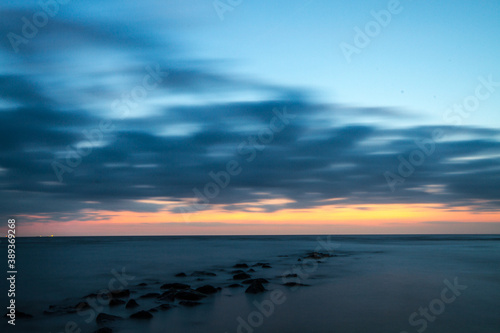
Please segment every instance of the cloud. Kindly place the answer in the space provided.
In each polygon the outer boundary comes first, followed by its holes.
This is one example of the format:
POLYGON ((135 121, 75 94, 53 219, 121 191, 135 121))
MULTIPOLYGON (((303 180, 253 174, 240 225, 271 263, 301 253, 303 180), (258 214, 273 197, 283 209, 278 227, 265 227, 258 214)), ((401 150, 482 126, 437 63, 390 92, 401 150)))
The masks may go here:
MULTIPOLYGON (((62 14, 52 20, 40 37, 29 46, 11 69, 0 72, 0 89, 4 103, 0 109, 0 211, 4 214, 43 214, 45 220, 85 219, 91 210, 156 212, 166 208, 178 213, 180 206, 170 207, 138 202, 145 199, 162 197, 188 206, 213 178, 209 174, 226 170, 228 161, 236 161, 242 171, 208 203, 222 205, 228 210, 262 208, 265 212, 288 208, 308 208, 332 204, 403 203, 443 203, 449 206, 468 205, 478 210, 498 209, 500 193, 499 130, 492 128, 413 125, 395 128, 392 121, 411 117, 413 123, 419 118, 402 110, 382 107, 364 108, 318 102, 304 88, 279 86, 268 82, 236 76, 229 67, 222 70, 198 59, 172 60, 181 55, 179 50, 164 51, 173 41, 162 37, 140 19, 123 26, 114 21, 102 27, 98 19, 73 22, 62 14), (146 66, 156 64, 169 75, 134 110, 134 117, 118 117, 110 107, 114 101, 140 83, 146 66), (416 142, 431 139, 435 130, 444 131, 446 138, 434 143, 434 151, 392 192, 384 177, 385 172, 398 173, 401 155, 408 161, 413 151, 420 149, 416 142), (69 166, 68 152, 88 146, 89 132, 97 129, 102 121, 112 122, 113 130, 105 132, 91 150, 79 155, 80 161, 69 166), (54 170, 54 161, 68 167, 60 183, 54 170), (285 121, 276 115, 284 110, 293 117, 285 121), (274 199, 287 199, 279 204, 261 204, 274 199), (110 68, 99 66, 99 60, 111 62, 110 68), (281 125, 279 132, 270 130, 277 124, 281 125), (94 52, 96 48, 106 49, 108 53, 94 52)), ((27 11, 12 11, 4 34, 27 11)), ((2 55, 8 57, 12 51, 4 48, 2 55)))

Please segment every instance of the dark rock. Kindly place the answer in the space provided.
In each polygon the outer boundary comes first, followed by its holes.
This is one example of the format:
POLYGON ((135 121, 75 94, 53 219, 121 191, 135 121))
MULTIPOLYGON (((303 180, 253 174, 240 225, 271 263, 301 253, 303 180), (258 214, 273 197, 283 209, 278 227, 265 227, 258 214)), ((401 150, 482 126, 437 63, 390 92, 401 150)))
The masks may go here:
POLYGON ((163 285, 159 288, 164 289, 177 289, 179 290, 190 289, 190 286, 186 284, 178 283, 168 283, 163 285))
POLYGON ((239 288, 244 287, 242 285, 238 284, 232 284, 227 287, 229 288, 239 288))
POLYGON ((175 290, 168 290, 159 296, 158 299, 162 300, 173 301, 174 301, 176 292, 175 290))
POLYGON ((113 332, 111 328, 105 327, 101 328, 97 329, 99 330, 94 331, 94 333, 111 333, 113 332))
POLYGON ((240 264, 236 264, 232 267, 235 268, 248 268, 249 266, 247 264, 243 263, 238 263, 240 264))
MULTIPOLYGON (((19 311, 16 310, 16 314, 15 312, 16 318, 20 318, 27 319, 33 318, 33 315, 19 311)), ((9 312, 7 312, 4 317, 6 317, 10 318, 9 316, 9 312)))
POLYGON ((118 320, 123 319, 122 317, 112 315, 104 313, 99 313, 96 318, 96 323, 100 325, 104 324, 118 320))
POLYGON ((272 268, 270 265, 266 264, 261 266, 261 267, 265 269, 272 268))
POLYGON ((142 287, 147 286, 147 283, 141 283, 136 286, 138 286, 142 287))
POLYGON ((160 294, 158 293, 148 293, 139 297, 140 298, 156 298, 160 296, 160 294))
POLYGON ((76 308, 72 306, 58 305, 50 305, 49 308, 49 310, 45 310, 43 313, 47 315, 55 315, 72 314, 77 312, 76 308))
POLYGON ((288 274, 282 277, 286 278, 290 278, 297 277, 299 276, 296 274, 290 274, 292 273, 288 274))
POLYGON ((216 274, 211 272, 203 271, 196 271, 192 273, 191 276, 212 276, 210 277, 216 276, 216 274))
POLYGON ((112 299, 109 303, 109 305, 110 307, 122 305, 126 303, 124 300, 116 299, 112 299))
POLYGON ((256 271, 254 269, 250 269, 246 272, 252 273, 256 271))
POLYGON ((84 310, 89 309, 91 308, 89 304, 86 302, 79 302, 76 306, 75 304, 75 308, 77 312, 80 311, 84 310))
POLYGON ((185 306, 190 307, 194 307, 202 304, 202 303, 194 301, 182 301, 180 302, 179 303, 179 304, 185 306))
POLYGON ((234 270, 229 273, 234 274, 238 274, 245 273, 245 271, 241 270, 234 270))
POLYGON ((217 293, 219 289, 216 288, 210 285, 206 285, 201 287, 200 287, 195 290, 206 295, 217 293))
POLYGON ((125 298, 130 296, 130 290, 126 289, 124 290, 118 290, 110 291, 112 298, 125 298))
POLYGON ((180 291, 175 294, 175 299, 189 301, 197 301, 202 299, 206 297, 206 295, 199 292, 192 290, 194 291, 180 291))
POLYGON ((262 284, 267 283, 268 283, 270 282, 266 279, 262 278, 259 278, 255 279, 251 279, 245 280, 241 283, 246 284, 250 284, 255 281, 256 281, 262 284))
POLYGON ((171 309, 173 306, 169 304, 162 304, 154 308, 155 309, 158 311, 158 310, 165 311, 171 309))
POLYGON ((181 272, 176 274, 175 273, 175 277, 186 277, 187 276, 184 272, 181 272))
POLYGON ((254 267, 267 265, 271 265, 268 263, 263 263, 259 262, 251 266, 254 267))
POLYGON ((153 318, 153 316, 150 312, 142 310, 142 311, 137 312, 131 315, 130 316, 131 319, 149 319, 153 318))
POLYGON ((300 258, 299 257, 297 261, 299 261, 299 262, 303 260, 300 258))
POLYGON ((284 283, 283 285, 288 287, 303 286, 308 286, 308 285, 300 283, 294 282, 286 282, 288 283, 284 283))
POLYGON ((249 274, 245 273, 240 273, 233 276, 234 281, 235 280, 242 280, 249 279, 251 276, 249 274))
POLYGON ((326 258, 331 257, 333 256, 327 253, 315 252, 311 252, 310 254, 309 252, 305 258, 318 259, 326 258))
POLYGON ((246 290, 245 293, 256 294, 266 291, 265 286, 264 288, 263 284, 258 281, 253 281, 250 285, 246 290))
POLYGON ((134 299, 130 299, 127 303, 125 307, 128 309, 135 308, 139 306, 139 305, 134 299))

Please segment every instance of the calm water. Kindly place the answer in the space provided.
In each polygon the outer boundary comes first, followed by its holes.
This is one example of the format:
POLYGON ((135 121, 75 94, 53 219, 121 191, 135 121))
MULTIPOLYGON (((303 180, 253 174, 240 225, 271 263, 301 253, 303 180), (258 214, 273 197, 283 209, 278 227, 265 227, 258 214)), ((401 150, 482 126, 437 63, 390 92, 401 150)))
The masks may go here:
MULTIPOLYGON (((160 284, 168 282, 184 282, 196 287, 206 284, 223 287, 222 291, 204 300, 202 305, 191 308, 180 306, 164 312, 154 313, 154 319, 145 321, 123 320, 112 324, 114 332, 378 332, 488 332, 500 333, 500 236, 331 236, 329 243, 326 236, 297 236, 211 237, 108 237, 18 238, 16 303, 18 310, 32 314, 33 319, 17 319, 15 327, 1 323, 1 332, 64 332, 68 322, 75 322, 75 332, 94 332, 98 327, 89 314, 43 315, 50 305, 75 305, 86 295, 108 288, 125 287, 132 290, 132 299, 149 292, 158 292, 160 284), (244 294, 244 289, 224 288, 232 282, 232 266, 240 261, 250 265, 260 262, 270 262, 271 269, 257 269, 251 277, 264 277, 272 282, 266 287, 271 291, 257 295, 244 294), (283 286, 282 276, 292 272, 299 273, 300 282, 309 285, 293 289, 283 286), (189 273, 201 270, 213 272, 218 275, 198 282, 196 277, 177 278, 173 276, 179 272, 189 273), (299 260, 308 252, 329 250, 338 256, 321 260, 299 260), (281 291, 280 303, 261 311, 255 304, 269 304, 272 290, 281 291), (446 280, 464 287, 455 294, 447 287, 446 280), (434 306, 426 316, 418 311, 434 306), (147 283, 147 287, 137 287, 141 283, 147 283), (408 321, 413 314, 413 325, 408 321)), ((138 310, 125 310, 123 306, 111 309, 106 306, 101 311, 126 317, 138 310)), ((153 300, 138 301, 146 310, 158 304, 153 300)), ((6 254, 6 241, 2 240, 2 251, 6 254)), ((2 280, 1 289, 7 291, 7 283, 2 280)), ((2 290, 3 304, 7 304, 5 294, 2 290)))

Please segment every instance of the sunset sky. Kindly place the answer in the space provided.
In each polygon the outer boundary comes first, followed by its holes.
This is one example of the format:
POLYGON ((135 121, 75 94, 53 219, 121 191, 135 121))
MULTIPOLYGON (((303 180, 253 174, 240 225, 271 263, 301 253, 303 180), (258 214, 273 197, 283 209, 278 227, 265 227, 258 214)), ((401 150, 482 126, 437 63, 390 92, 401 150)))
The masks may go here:
POLYGON ((1 5, 0 82, 0 215, 4 232, 8 218, 16 217, 18 235, 149 235, 284 234, 500 233, 500 38, 500 1, 417 1, 237 0, 53 1, 9 1, 1 5))

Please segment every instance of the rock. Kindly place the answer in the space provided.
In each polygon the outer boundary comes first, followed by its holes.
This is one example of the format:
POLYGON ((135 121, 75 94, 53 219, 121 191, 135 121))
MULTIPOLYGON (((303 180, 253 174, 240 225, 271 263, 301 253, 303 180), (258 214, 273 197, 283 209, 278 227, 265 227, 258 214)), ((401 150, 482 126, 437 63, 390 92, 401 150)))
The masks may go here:
POLYGON ((190 289, 190 286, 186 284, 178 283, 168 283, 163 285, 159 288, 164 289, 176 289, 181 290, 186 289, 190 289))
MULTIPOLYGON (((15 312, 16 318, 20 318, 27 319, 33 318, 33 315, 19 311, 16 310, 16 314, 15 312)), ((10 318, 9 316, 9 312, 7 312, 4 317, 6 317, 10 318)))
POLYGON ((238 284, 232 284, 227 287, 229 288, 239 288, 244 287, 242 285, 238 284))
POLYGON ((176 292, 175 290, 168 290, 159 296, 158 299, 162 300, 173 301, 174 301, 176 292))
POLYGON ((170 309, 173 307, 169 304, 162 304, 154 308, 155 309, 158 311, 158 310, 165 311, 170 309))
POLYGON ((202 299, 206 297, 206 295, 196 291, 192 290, 193 291, 180 291, 175 294, 175 299, 189 301, 197 301, 202 299))
POLYGON ((204 285, 204 286, 197 288, 196 291, 207 295, 217 293, 219 289, 214 287, 210 285, 204 285))
POLYGON ((267 264, 265 265, 260 266, 265 269, 272 268, 270 265, 267 264))
POLYGON ((89 304, 86 302, 79 302, 76 306, 75 304, 75 308, 77 312, 80 311, 84 310, 89 309, 91 308, 89 304))
POLYGON ((288 287, 303 286, 308 286, 308 285, 300 283, 294 282, 286 282, 288 283, 284 283, 283 285, 288 287))
POLYGON ((286 278, 290 278, 297 277, 299 276, 296 274, 290 274, 292 273, 288 274, 282 277, 286 278))
POLYGON ((147 283, 141 283, 136 286, 142 287, 147 286, 147 283))
POLYGON ((196 271, 192 273, 191 276, 216 276, 216 274, 211 272, 203 271, 196 271))
POLYGON ((249 266, 247 264, 243 263, 238 263, 240 264, 236 264, 232 267, 235 268, 248 268, 249 266))
POLYGON ((175 277, 186 277, 187 276, 184 272, 181 272, 176 274, 175 273, 175 277))
POLYGON ((255 270, 251 268, 251 270, 250 268, 247 272, 251 273, 255 272, 255 270))
POLYGON ((49 310, 45 310, 43 313, 47 315, 55 315, 72 314, 77 312, 77 310, 74 306, 58 305, 50 305, 49 308, 49 310))
POLYGON ((100 325, 104 324, 118 320, 123 319, 122 317, 112 315, 104 313, 99 313, 96 318, 96 323, 100 325))
POLYGON ((94 331, 94 333, 111 333, 113 332, 111 328, 105 327, 101 328, 97 329, 99 330, 94 331))
POLYGON ((130 290, 126 289, 122 290, 118 290, 110 291, 112 298, 125 298, 130 296, 130 290))
POLYGON ((251 276, 249 274, 245 273, 240 273, 233 276, 234 281, 235 280, 243 280, 251 278, 251 276))
POLYGON ((255 281, 256 281, 262 284, 267 283, 268 283, 270 282, 266 279, 262 278, 258 278, 256 279, 249 279, 242 282, 244 284, 250 284, 255 281))
POLYGON ((139 305, 134 299, 130 299, 127 303, 125 307, 128 309, 135 308, 139 306, 139 305))
POLYGON ((118 299, 112 299, 109 303, 109 305, 110 307, 122 305, 126 303, 124 300, 118 299))
POLYGON ((182 301, 180 302, 179 303, 179 304, 184 306, 191 307, 197 306, 202 304, 202 303, 194 301, 182 301))
POLYGON ((142 311, 137 312, 131 315, 130 316, 131 319, 149 319, 153 318, 153 316, 150 312, 142 310, 142 311))
POLYGON ((263 263, 259 262, 251 266, 254 267, 267 265, 271 265, 268 263, 263 263))
POLYGON ((140 298, 156 298, 160 296, 160 294, 158 293, 148 293, 139 297, 140 298))
POLYGON ((229 273, 234 274, 238 274, 245 273, 245 271, 241 270, 234 270, 229 273))
POLYGON ((256 294, 266 291, 265 286, 264 288, 263 284, 258 281, 253 281, 250 285, 246 290, 245 293, 256 294))
POLYGON ((297 261, 299 261, 299 262, 303 260, 300 258, 299 257, 297 261))
POLYGON ((309 252, 305 258, 318 259, 326 258, 331 257, 333 256, 327 253, 315 252, 311 252, 310 254, 309 252))

